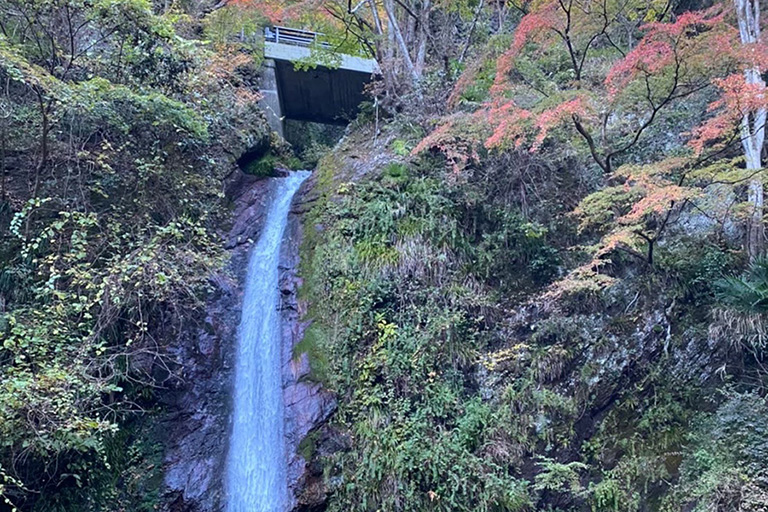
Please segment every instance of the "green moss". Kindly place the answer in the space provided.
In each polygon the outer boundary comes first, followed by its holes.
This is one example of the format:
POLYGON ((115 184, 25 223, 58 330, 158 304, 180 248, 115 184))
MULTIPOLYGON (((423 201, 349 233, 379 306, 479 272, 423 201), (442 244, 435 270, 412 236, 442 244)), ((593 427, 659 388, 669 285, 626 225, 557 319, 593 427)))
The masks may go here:
POLYGON ((299 445, 298 450, 299 454, 307 461, 311 460, 316 452, 319 435, 319 431, 311 431, 302 439, 299 445))
POLYGON ((262 157, 252 161, 245 165, 244 172, 248 174, 260 177, 272 177, 276 175, 275 170, 281 160, 279 158, 270 152, 262 157))
POLYGON ((305 354, 307 355, 310 367, 310 373, 309 377, 316 382, 324 383, 328 382, 327 374, 328 368, 328 362, 327 355, 323 349, 323 344, 321 340, 323 333, 323 328, 317 324, 312 324, 307 328, 301 341, 294 346, 293 353, 294 360, 298 359, 305 354))
POLYGON ((259 177, 273 177, 277 176, 276 169, 282 167, 294 170, 301 170, 305 167, 302 161, 297 157, 290 153, 284 152, 276 154, 271 150, 263 156, 245 164, 243 169, 245 173, 259 177))
POLYGON ((286 160, 286 166, 292 170, 302 170, 306 168, 303 161, 299 157, 293 156, 286 160))
MULTIPOLYGON (((307 299, 313 296, 314 285, 312 267, 314 252, 322 238, 322 217, 335 190, 334 188, 336 173, 343 168, 343 162, 339 156, 332 152, 323 157, 313 174, 313 194, 317 195, 317 200, 313 203, 313 207, 305 215, 303 221, 302 240, 299 252, 300 258, 300 274, 304 281, 298 293, 299 299, 307 299)), ((312 311, 310 311, 309 317, 312 318, 312 311)))
POLYGON ((408 181, 410 173, 407 165, 401 162, 392 162, 385 167, 384 174, 385 179, 394 184, 403 184, 408 181))
POLYGON ((392 142, 391 147, 392 151, 399 156, 403 157, 408 156, 413 148, 407 141, 400 139, 396 139, 392 142))
MULTIPOLYGON (((309 310, 305 318, 312 320, 318 316, 318 301, 322 291, 317 288, 317 281, 313 267, 316 247, 321 244, 323 238, 321 225, 323 216, 335 191, 336 174, 343 168, 343 161, 334 153, 328 153, 321 160, 313 175, 313 193, 318 196, 311 209, 303 217, 302 241, 299 250, 300 261, 298 274, 304 279, 298 293, 298 299, 309 302, 309 310)), ((303 353, 308 356, 310 368, 310 378, 317 382, 328 383, 328 359, 322 340, 326 334, 322 323, 312 323, 305 332, 303 339, 294 347, 293 358, 299 358, 303 353)))

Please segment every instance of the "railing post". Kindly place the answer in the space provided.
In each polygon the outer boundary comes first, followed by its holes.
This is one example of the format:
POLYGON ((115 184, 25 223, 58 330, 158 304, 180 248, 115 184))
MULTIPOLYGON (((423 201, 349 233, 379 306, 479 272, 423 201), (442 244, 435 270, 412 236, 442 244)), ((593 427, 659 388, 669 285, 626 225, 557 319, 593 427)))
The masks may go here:
POLYGON ((265 28, 265 39, 270 42, 306 47, 311 46, 318 38, 321 34, 309 31, 297 29, 291 29, 284 27, 276 26, 265 28))

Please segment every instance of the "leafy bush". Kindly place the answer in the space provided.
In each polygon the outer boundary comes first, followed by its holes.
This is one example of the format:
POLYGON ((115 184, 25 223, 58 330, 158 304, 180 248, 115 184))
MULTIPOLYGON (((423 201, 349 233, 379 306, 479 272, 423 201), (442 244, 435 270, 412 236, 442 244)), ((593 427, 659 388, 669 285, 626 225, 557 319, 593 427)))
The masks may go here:
POLYGON ((713 244, 707 240, 696 239, 689 237, 681 237, 673 240, 658 249, 658 266, 669 280, 668 282, 683 302, 696 307, 711 304, 717 292, 719 283, 725 271, 733 267, 735 262, 732 252, 722 246, 713 244))
POLYGON ((245 165, 244 171, 245 173, 259 177, 271 177, 275 175, 276 168, 280 161, 279 157, 269 153, 268 154, 258 159, 252 161, 245 165))

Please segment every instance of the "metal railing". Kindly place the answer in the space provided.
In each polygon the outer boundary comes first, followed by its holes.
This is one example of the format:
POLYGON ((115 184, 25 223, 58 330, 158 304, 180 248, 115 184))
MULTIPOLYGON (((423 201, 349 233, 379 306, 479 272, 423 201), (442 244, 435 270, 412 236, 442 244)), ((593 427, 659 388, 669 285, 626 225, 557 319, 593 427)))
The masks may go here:
MULTIPOLYGON (((275 26, 275 27, 265 27, 265 41, 270 42, 290 45, 304 47, 310 47, 317 43, 319 38, 322 34, 309 31, 285 27, 275 26)), ((326 42, 319 42, 319 45, 325 48, 331 48, 330 44, 326 42)))

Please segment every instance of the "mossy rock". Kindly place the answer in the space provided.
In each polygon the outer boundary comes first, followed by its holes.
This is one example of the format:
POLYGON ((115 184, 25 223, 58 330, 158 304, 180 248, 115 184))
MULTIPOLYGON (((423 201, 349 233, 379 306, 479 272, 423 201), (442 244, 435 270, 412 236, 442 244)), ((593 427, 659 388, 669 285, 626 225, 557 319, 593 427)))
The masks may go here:
POLYGON ((310 461, 313 457, 316 452, 319 439, 319 432, 315 430, 308 433, 301 441, 298 448, 299 453, 306 461, 310 461))
POLYGON ((244 164, 241 168, 247 174, 259 177, 272 177, 277 176, 276 172, 280 159, 276 156, 270 153, 268 153, 262 157, 244 164))

